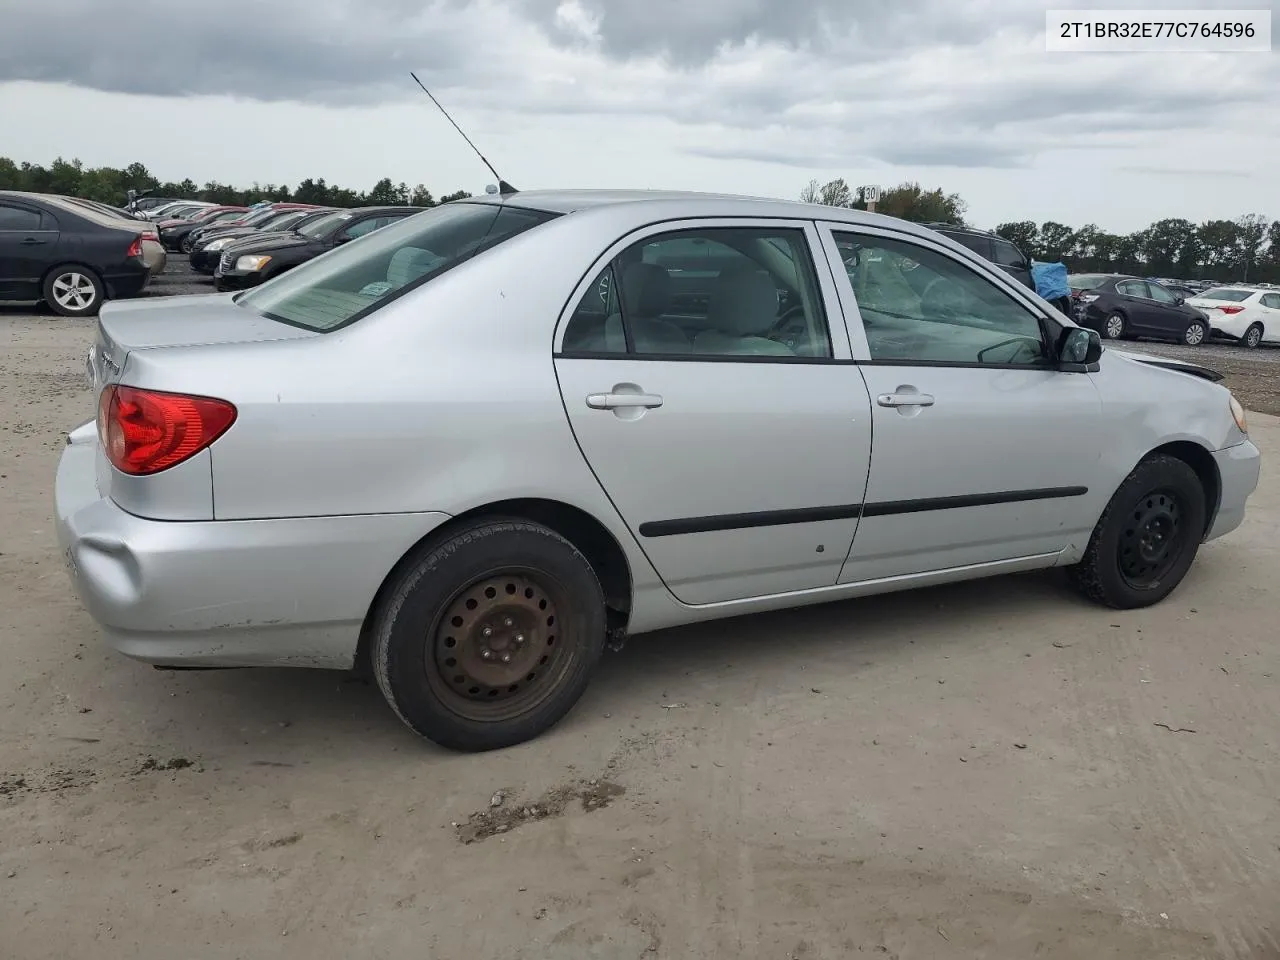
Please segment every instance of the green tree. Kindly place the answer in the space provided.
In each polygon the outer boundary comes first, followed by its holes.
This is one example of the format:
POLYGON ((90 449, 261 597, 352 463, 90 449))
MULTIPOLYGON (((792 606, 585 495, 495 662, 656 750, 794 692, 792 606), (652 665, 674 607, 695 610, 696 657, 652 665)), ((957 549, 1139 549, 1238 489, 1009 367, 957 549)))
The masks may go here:
POLYGON ((1249 280, 1260 258, 1260 254, 1268 235, 1270 225, 1267 217, 1260 214, 1245 214, 1235 220, 1237 228, 1236 245, 1237 261, 1241 268, 1243 280, 1249 280))
POLYGON ((409 203, 414 206, 423 207, 432 207, 436 205, 436 201, 430 191, 423 184, 419 184, 412 190, 409 203))
POLYGON ((459 190, 441 197, 440 203, 445 203, 468 198, 472 196, 470 192, 463 190, 459 190))
POLYGON ((1156 276, 1178 275, 1194 268, 1199 256, 1199 244, 1196 226, 1190 221, 1180 218, 1171 218, 1155 222, 1142 232, 1142 253, 1149 271, 1156 276))
MULTIPOLYGON (((941 188, 925 191, 918 182, 905 182, 882 193, 876 205, 876 212, 919 223, 945 223, 963 225, 967 206, 958 194, 945 194, 941 188)), ((866 203, 859 203, 862 208, 866 203)))
POLYGON ((1046 221, 1041 226, 1039 231, 1040 243, 1040 253, 1043 259, 1051 261, 1058 261, 1066 259, 1073 250, 1075 234, 1071 227, 1055 221, 1046 221))

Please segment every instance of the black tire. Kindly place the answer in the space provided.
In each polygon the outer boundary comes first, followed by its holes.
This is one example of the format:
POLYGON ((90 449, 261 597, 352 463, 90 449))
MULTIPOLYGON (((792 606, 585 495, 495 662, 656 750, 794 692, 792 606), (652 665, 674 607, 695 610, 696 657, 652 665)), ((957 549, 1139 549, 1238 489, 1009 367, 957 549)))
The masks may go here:
POLYGON ((1110 314, 1105 318, 1101 326, 1101 333, 1104 338, 1116 340, 1125 338, 1128 327, 1127 321, 1123 314, 1117 311, 1110 314))
POLYGON ((1192 320, 1185 328, 1181 342, 1185 345, 1192 346, 1199 346, 1204 343, 1208 335, 1208 328, 1206 324, 1199 320, 1192 320))
POLYGON ((91 316, 96 314, 105 298, 105 289, 102 282, 95 272, 85 266, 76 264, 63 264, 49 271, 42 284, 43 299, 51 309, 62 316, 75 317, 91 316), (73 296, 72 289, 76 291, 73 296))
POLYGON ((1249 349, 1255 349, 1259 347, 1261 343, 1264 330, 1262 324, 1258 323, 1253 323, 1245 332, 1240 342, 1245 347, 1249 349))
POLYGON ((1184 577, 1193 562, 1206 529, 1207 514, 1203 487, 1195 471, 1183 461, 1167 455, 1153 455, 1141 461, 1120 485, 1096 525, 1082 560, 1068 570, 1074 584, 1088 599, 1116 609, 1133 609, 1153 605, 1169 595, 1184 577))
POLYGON ((193 248, 193 244, 191 236, 189 234, 183 238, 179 245, 180 251, 185 254, 190 254, 193 248))
POLYGON ((528 521, 489 518, 460 529, 411 560, 387 592, 375 616, 371 657, 377 685, 402 721, 420 735, 444 747, 462 751, 481 751, 511 746, 536 737, 557 723, 579 700, 602 653, 607 633, 603 591, 589 562, 570 542, 546 527, 528 521))

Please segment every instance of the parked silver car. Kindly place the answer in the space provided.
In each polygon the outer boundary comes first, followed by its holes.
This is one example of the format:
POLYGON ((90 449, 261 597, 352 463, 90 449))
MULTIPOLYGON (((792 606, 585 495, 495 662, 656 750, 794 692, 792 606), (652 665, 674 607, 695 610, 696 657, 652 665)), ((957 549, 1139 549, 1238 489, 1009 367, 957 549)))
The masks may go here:
POLYGON ((608 643, 673 625, 1036 568, 1065 566, 1087 597, 1117 608, 1143 607, 1167 596, 1189 569, 1200 543, 1238 527, 1260 471, 1241 408, 1208 370, 1102 349, 1097 334, 1074 326, 996 267, 932 231, 880 215, 793 203, 689 194, 548 192, 453 202, 367 235, 246 293, 104 305, 88 366, 100 396, 98 420, 71 432, 57 472, 55 516, 74 584, 114 647, 155 664, 350 667, 367 658, 388 701, 413 730, 451 748, 488 749, 520 742, 550 727, 573 706, 608 643))

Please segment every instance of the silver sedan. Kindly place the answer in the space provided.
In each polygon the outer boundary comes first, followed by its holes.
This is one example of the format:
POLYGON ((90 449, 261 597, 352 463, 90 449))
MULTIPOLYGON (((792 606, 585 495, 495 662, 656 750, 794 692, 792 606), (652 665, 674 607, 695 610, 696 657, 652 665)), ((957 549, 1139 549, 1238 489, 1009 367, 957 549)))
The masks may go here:
POLYGON ((56 523, 75 588, 113 647, 156 665, 370 667, 389 703, 412 730, 449 747, 474 751, 518 743, 551 727, 580 697, 603 650, 626 636, 697 621, 1038 568, 1064 567, 1085 595, 1109 607, 1138 608, 1165 598, 1187 573, 1200 543, 1238 527, 1260 472, 1243 411, 1210 370, 1111 350, 984 260, 931 230, 870 213, 785 202, 687 194, 546 191, 450 203, 353 241, 246 293, 106 304, 87 364, 99 397, 97 420, 70 432, 56 478, 56 523))

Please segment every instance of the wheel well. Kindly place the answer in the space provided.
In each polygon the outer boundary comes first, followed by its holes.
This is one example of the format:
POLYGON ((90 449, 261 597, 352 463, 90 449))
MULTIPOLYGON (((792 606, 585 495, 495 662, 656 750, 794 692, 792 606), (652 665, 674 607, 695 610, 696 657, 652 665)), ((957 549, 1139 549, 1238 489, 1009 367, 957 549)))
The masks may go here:
POLYGON ((1194 470, 1204 490, 1206 513, 1206 526, 1203 532, 1206 536, 1215 518, 1220 503, 1221 485, 1218 467, 1211 453, 1199 444, 1189 441, 1175 441, 1154 449, 1150 455, 1168 455, 1183 461, 1194 470))
POLYGON ((605 598, 611 629, 625 629, 632 602, 632 578, 626 555, 616 538, 595 518, 583 510, 558 501, 527 498, 501 501, 481 506, 453 517, 411 547, 387 575, 377 591, 364 620, 357 649, 355 668, 360 671, 367 666, 374 614, 383 596, 405 565, 425 548, 447 537, 456 529, 482 518, 522 519, 541 524, 561 535, 583 554, 599 579, 605 598))
POLYGON ((43 285, 49 276, 60 270, 72 267, 77 268, 79 271, 90 274, 105 288, 105 284, 100 273, 94 268, 86 264, 75 261, 58 262, 46 270, 41 276, 41 286, 43 292, 43 285))

